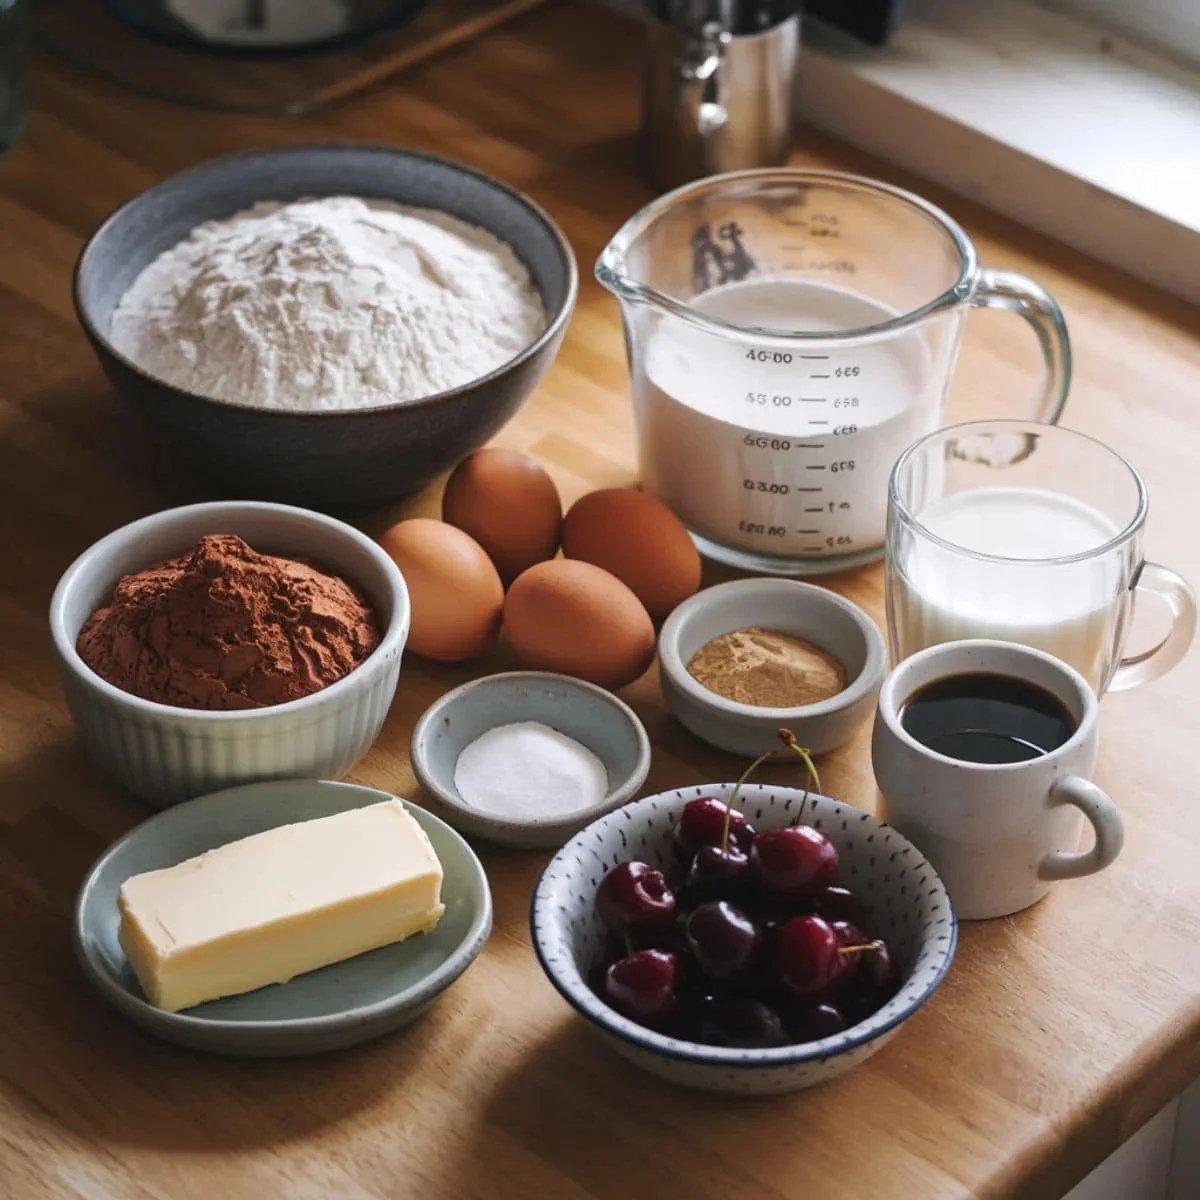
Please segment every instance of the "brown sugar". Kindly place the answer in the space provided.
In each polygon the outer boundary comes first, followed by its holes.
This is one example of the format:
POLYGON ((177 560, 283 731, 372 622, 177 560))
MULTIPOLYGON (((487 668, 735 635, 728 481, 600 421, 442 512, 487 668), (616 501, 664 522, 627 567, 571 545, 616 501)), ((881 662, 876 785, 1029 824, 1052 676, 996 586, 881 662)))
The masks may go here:
POLYGON ((799 637, 769 629, 752 627, 732 631, 713 639, 700 648, 688 664, 688 672, 706 688, 729 700, 760 707, 786 708, 813 704, 830 698, 843 690, 846 684, 846 673, 842 664, 827 652, 799 637))

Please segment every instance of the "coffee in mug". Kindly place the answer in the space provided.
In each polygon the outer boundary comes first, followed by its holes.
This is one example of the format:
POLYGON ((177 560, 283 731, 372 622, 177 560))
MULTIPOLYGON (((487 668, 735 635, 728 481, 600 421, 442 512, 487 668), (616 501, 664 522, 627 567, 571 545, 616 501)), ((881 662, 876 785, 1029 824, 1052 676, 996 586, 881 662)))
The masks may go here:
POLYGON ((1045 896, 1054 882, 1100 871, 1116 858, 1124 839, 1121 818, 1112 800, 1090 781, 1098 745, 1098 703, 1094 692, 1076 669, 1042 651, 1002 641, 970 640, 941 644, 921 651, 892 669, 881 688, 872 744, 872 758, 887 820, 920 848, 944 880, 958 915, 964 920, 1000 916, 1021 910, 1045 896), (1086 819, 1095 834, 1092 849, 1076 850, 1086 819))

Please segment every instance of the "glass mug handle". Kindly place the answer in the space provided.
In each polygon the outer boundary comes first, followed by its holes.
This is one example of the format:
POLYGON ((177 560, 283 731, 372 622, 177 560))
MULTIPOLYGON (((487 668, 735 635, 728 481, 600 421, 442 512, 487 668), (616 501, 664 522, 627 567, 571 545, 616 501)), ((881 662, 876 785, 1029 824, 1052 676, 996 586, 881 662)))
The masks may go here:
POLYGON ((1026 276, 1010 271, 980 268, 968 303, 973 307, 1003 309, 1021 315, 1035 331, 1045 361, 1046 375, 1042 389, 1030 418, 1043 423, 1057 423, 1066 401, 1071 378, 1071 349, 1066 323, 1059 305, 1047 291, 1026 276))
POLYGON ((1171 628, 1158 644, 1140 654, 1121 658, 1109 686, 1109 691, 1118 691, 1141 685, 1167 672, 1180 661, 1192 642, 1196 630, 1197 610, 1195 594, 1187 581, 1170 569, 1156 563, 1144 561, 1132 586, 1138 591, 1152 592, 1163 600, 1171 613, 1171 628))

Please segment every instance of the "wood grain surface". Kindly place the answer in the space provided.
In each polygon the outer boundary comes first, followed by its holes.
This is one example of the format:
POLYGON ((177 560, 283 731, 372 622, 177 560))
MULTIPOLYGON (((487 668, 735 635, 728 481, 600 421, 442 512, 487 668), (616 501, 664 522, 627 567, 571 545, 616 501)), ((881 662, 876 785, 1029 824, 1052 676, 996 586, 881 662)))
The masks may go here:
MULTIPOLYGON (((90 541, 140 514, 212 493, 177 469, 106 386, 73 317, 68 282, 81 242, 111 208, 172 171, 226 150, 328 137, 360 138, 432 149, 486 169, 529 193, 562 222, 585 279, 567 343, 543 386, 497 441, 539 456, 570 500, 592 488, 634 481, 633 432, 616 304, 591 281, 591 264, 612 230, 652 195, 636 172, 638 29, 606 12, 553 5, 315 118, 294 121, 198 113, 137 96, 45 57, 34 64, 30 129, 0 168, 0 808, 0 1196, 17 1198, 420 1197, 442 1200, 761 1197, 765 1200, 1059 1196, 1196 1075, 1200 1066, 1200 830, 1195 781, 1200 654, 1149 687, 1105 699, 1099 781, 1124 809, 1128 845, 1112 870, 1059 888, 1027 914, 963 929, 957 963, 934 1000, 870 1063, 819 1090, 780 1099, 740 1102, 681 1091, 642 1075, 607 1051, 542 978, 528 943, 528 896, 547 856, 480 848, 496 894, 496 932, 476 966, 412 1029, 362 1049, 308 1062, 232 1062, 180 1052, 137 1033, 91 994, 72 960, 68 932, 72 897, 88 864, 146 811, 92 769, 79 750, 57 681, 46 626, 47 601, 59 573, 90 541)), ((1200 581, 1196 517, 1200 376, 1195 312, 979 208, 801 129, 794 160, 878 175, 921 191, 953 212, 977 240, 985 263, 1027 271, 1059 297, 1074 334, 1078 369, 1066 421, 1123 449, 1146 475, 1153 499, 1147 551, 1200 581)), ((954 414, 1021 411, 1037 371, 1033 338, 1010 316, 972 313, 954 391, 954 414)), ((437 695, 467 678, 511 665, 503 651, 478 664, 450 669, 408 659, 385 733, 351 778, 418 798, 406 751, 414 720, 437 695)), ((737 763, 695 741, 665 715, 653 672, 625 691, 656 744, 649 789, 731 777, 737 763)), ((821 764, 827 791, 870 809, 876 802, 866 732, 821 764)), ((882 616, 881 570, 875 565, 826 580, 882 616)), ((401 515, 437 512, 437 486, 408 504, 359 516, 374 531, 401 515)))

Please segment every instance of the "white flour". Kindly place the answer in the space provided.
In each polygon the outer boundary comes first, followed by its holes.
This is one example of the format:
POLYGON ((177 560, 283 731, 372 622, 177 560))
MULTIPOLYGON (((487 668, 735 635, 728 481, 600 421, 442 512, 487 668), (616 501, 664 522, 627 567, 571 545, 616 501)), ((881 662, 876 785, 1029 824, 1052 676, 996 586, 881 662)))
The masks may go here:
POLYGON ((488 232, 440 212, 349 196, 280 204, 266 201, 224 220, 205 223, 143 270, 114 311, 110 336, 114 346, 149 374, 194 393, 260 407, 299 411, 356 409, 421 398, 472 381, 504 364, 531 343, 546 327, 545 312, 528 272, 510 248, 488 232))

